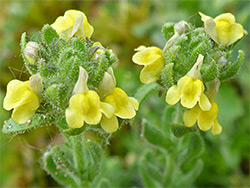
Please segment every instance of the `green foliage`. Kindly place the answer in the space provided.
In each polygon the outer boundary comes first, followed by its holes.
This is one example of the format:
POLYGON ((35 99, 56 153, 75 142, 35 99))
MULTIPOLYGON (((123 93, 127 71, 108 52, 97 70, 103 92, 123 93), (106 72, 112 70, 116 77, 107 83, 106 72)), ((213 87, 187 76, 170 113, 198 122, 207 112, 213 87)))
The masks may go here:
POLYGON ((43 36, 43 38, 45 42, 47 45, 52 47, 53 46, 52 42, 55 42, 57 38, 59 41, 59 36, 55 30, 50 26, 49 25, 45 25, 42 30, 43 36))
POLYGON ((172 123, 170 124, 171 130, 176 137, 180 137, 189 132, 195 132, 196 130, 196 128, 192 127, 190 127, 190 128, 183 125, 183 124, 172 123))
POLYGON ((15 121, 10 118, 10 119, 6 121, 6 122, 3 126, 2 131, 4 134, 8 134, 23 133, 27 131, 29 131, 36 128, 47 125, 51 125, 53 122, 52 117, 47 116, 44 114, 36 114, 29 120, 24 124, 21 125, 16 123, 15 121))
POLYGON ((143 133, 143 135, 149 143, 153 144, 153 145, 161 147, 167 150, 168 150, 172 149, 173 145, 171 141, 162 131, 151 125, 150 125, 146 122, 144 122, 143 133))
POLYGON ((42 159, 42 165, 45 170, 62 185, 69 187, 74 187, 89 186, 96 176, 98 176, 102 154, 101 148, 98 144, 90 140, 83 143, 83 139, 82 135, 80 135, 71 137, 72 141, 71 145, 64 144, 66 145, 57 146, 45 152, 42 159))
POLYGON ((156 83, 152 83, 150 84, 144 85, 137 89, 137 90, 134 96, 135 96, 135 97, 138 101, 141 104, 144 100, 150 93, 158 88, 158 84, 156 83))
POLYGON ((238 53, 239 54, 237 58, 234 63, 231 63, 231 62, 226 65, 225 68, 222 68, 221 71, 219 78, 222 80, 230 79, 231 78, 235 76, 239 71, 242 65, 245 55, 245 53, 243 51, 239 50, 238 53))

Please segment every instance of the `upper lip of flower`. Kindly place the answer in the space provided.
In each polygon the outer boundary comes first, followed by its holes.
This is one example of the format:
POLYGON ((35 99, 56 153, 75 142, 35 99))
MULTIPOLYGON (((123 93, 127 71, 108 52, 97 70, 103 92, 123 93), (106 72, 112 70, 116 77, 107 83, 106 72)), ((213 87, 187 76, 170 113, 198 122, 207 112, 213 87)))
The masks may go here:
POLYGON ((206 34, 207 33, 216 43, 226 45, 230 45, 237 41, 238 39, 242 38, 244 34, 244 30, 241 24, 235 23, 235 16, 230 13, 225 13, 218 16, 214 19, 199 12, 199 13, 201 16, 202 21, 204 22, 206 34))

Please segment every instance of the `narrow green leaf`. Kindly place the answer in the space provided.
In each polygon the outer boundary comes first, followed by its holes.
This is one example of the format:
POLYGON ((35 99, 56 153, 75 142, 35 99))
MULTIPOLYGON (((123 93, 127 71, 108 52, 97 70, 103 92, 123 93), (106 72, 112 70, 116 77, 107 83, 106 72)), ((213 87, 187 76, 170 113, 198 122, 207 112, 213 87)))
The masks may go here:
POLYGON ((109 180, 105 178, 102 178, 98 186, 98 188, 106 188, 111 187, 109 180))
POLYGON ((86 127, 87 126, 84 126, 80 128, 71 128, 64 130, 64 134, 65 133, 71 136, 75 136, 80 134, 85 131, 86 127))
POLYGON ((210 65, 202 75, 202 81, 205 83, 209 81, 211 81, 215 79, 217 77, 218 73, 218 68, 216 63, 214 62, 216 61, 212 61, 210 65))
POLYGON ((163 68, 161 75, 161 79, 163 83, 167 90, 169 88, 173 85, 173 80, 172 69, 174 64, 172 63, 168 64, 163 68))
POLYGON ((171 123, 170 126, 171 126, 171 130, 176 137, 180 137, 184 135, 189 132, 195 132, 196 130, 196 128, 194 127, 190 127, 190 128, 183 125, 184 124, 171 123))
POLYGON ((45 171, 50 175, 59 183, 64 186, 69 187, 77 187, 77 184, 73 177, 66 174, 59 168, 59 170, 56 163, 53 159, 53 153, 48 151, 44 153, 42 160, 42 165, 45 171))
POLYGON ((51 121, 52 120, 43 114, 35 114, 33 117, 24 124, 17 124, 14 120, 10 118, 9 120, 4 123, 2 130, 3 133, 6 134, 23 133, 32 129, 40 127, 45 125, 49 125, 51 121))
POLYGON ((149 84, 143 85, 138 89, 137 90, 134 96, 138 101, 141 104, 148 95, 153 91, 158 89, 159 87, 159 85, 155 82, 149 84))
POLYGON ((245 55, 244 51, 240 50, 238 52, 238 56, 235 62, 233 63, 229 66, 228 66, 226 70, 222 71, 220 75, 219 74, 219 79, 222 80, 224 80, 232 78, 238 73, 241 67, 245 57, 245 55))
POLYGON ((89 139, 86 143, 86 145, 88 153, 88 177, 89 181, 91 181, 99 174, 100 170, 100 164, 102 156, 102 151, 100 145, 90 140, 89 139))
POLYGON ((179 49, 180 51, 181 47, 180 45, 176 46, 173 46, 168 49, 164 54, 164 58, 165 62, 167 65, 173 62, 173 61, 176 57, 176 55, 179 49))
POLYGON ((49 25, 45 25, 42 29, 43 38, 46 44, 50 47, 51 47, 52 43, 55 39, 59 39, 59 36, 57 32, 49 25))
POLYGON ((74 159, 75 168, 79 171, 82 176, 83 174, 83 173, 86 167, 85 165, 84 148, 84 144, 83 146, 84 142, 83 135, 75 135, 77 136, 72 136, 71 138, 72 142, 72 146, 74 159))
POLYGON ((187 174, 181 176, 181 178, 179 178, 177 182, 177 186, 186 186, 184 187, 191 185, 199 175, 201 172, 203 168, 203 162, 201 159, 199 160, 195 163, 196 164, 191 167, 193 168, 188 168, 191 170, 185 173, 187 174))
POLYGON ((206 48, 207 50, 206 46, 207 47, 205 42, 202 42, 198 44, 197 47, 195 47, 191 54, 189 62, 189 66, 192 67, 195 63, 196 62, 199 55, 200 54, 204 56, 206 53, 206 48))
POLYGON ((173 144, 169 137, 162 131, 155 127, 150 125, 146 122, 144 122, 143 125, 143 135, 148 142, 154 145, 166 149, 164 150, 168 150, 172 149, 173 145, 173 144))
POLYGON ((201 155, 204 151, 204 142, 202 138, 199 134, 195 133, 196 134, 192 134, 190 140, 188 150, 186 156, 186 157, 189 161, 198 157, 201 156, 201 155))
POLYGON ((141 161, 140 159, 139 165, 139 169, 140 175, 142 179, 143 183, 145 187, 163 187, 160 183, 160 182, 155 179, 154 178, 152 175, 153 172, 148 169, 145 165, 146 163, 144 159, 142 159, 141 161))
POLYGON ((175 23, 173 22, 168 22, 164 24, 162 28, 162 31, 167 41, 168 40, 172 37, 173 34, 174 36, 174 27, 175 23))
POLYGON ((173 117, 176 111, 176 110, 175 106, 167 105, 166 106, 163 113, 161 124, 161 129, 165 131, 165 133, 170 135, 170 125, 172 121, 173 123, 173 117))

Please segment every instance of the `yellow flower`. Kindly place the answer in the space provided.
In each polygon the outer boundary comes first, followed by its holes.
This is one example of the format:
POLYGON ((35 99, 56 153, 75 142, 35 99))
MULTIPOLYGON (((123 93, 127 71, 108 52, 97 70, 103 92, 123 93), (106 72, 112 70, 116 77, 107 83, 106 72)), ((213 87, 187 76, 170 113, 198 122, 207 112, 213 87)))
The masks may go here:
POLYGON ((81 67, 80 68, 79 77, 77 82, 73 91, 73 96, 70 98, 69 103, 69 108, 67 108, 65 113, 66 115, 66 121, 68 125, 72 128, 79 128, 83 126, 85 122, 90 125, 96 125, 101 122, 100 121, 103 113, 106 117, 111 118, 114 112, 114 108, 109 104, 100 101, 100 98, 96 92, 92 90, 89 90, 87 86, 88 75, 85 69, 81 67))
POLYGON ((139 65, 144 65, 144 68, 141 70, 140 77, 141 82, 146 84, 149 83, 156 81, 157 81, 160 76, 162 70, 164 66, 164 60, 161 49, 157 47, 149 47, 141 46, 138 48, 134 50, 137 51, 132 58, 133 62, 139 65))
POLYGON ((38 54, 39 44, 35 42, 28 42, 24 50, 25 57, 26 57, 30 64, 34 64, 38 57, 38 54))
POLYGON ((16 80, 16 79, 9 82, 7 86, 7 91, 3 104, 4 109, 9 110, 14 109, 11 116, 14 121, 19 124, 22 124, 29 120, 35 113, 35 112, 38 108, 40 104, 39 98, 38 96, 42 94, 40 93, 43 89, 42 81, 40 75, 35 75, 31 77, 29 81, 21 82, 23 81, 16 80))
POLYGON ((244 36, 244 30, 241 24, 235 23, 235 16, 230 13, 225 13, 218 16, 214 19, 201 13, 200 12, 201 18, 204 23, 206 33, 218 44, 228 45, 232 44, 244 36))
POLYGON ((68 125, 72 128, 80 128, 84 125, 84 121, 85 122, 90 125, 96 125, 101 122, 100 121, 102 117, 102 113, 106 115, 110 119, 114 112, 114 108, 110 105, 106 103, 100 101, 100 99, 98 95, 95 91, 91 90, 89 90, 84 93, 76 94, 71 97, 69 101, 69 108, 66 109, 66 120, 68 125))
POLYGON ((207 97, 204 93, 205 88, 203 82, 197 77, 200 77, 200 69, 203 62, 203 56, 199 54, 197 61, 192 68, 187 74, 187 75, 181 78, 177 83, 177 85, 173 85, 167 92, 166 98, 166 102, 171 105, 172 105, 176 104, 180 99, 181 101, 182 106, 183 106, 187 108, 193 108, 197 103, 198 102, 202 110, 206 111, 210 109, 211 105, 207 97))
POLYGON ((138 101, 134 98, 132 97, 128 97, 126 93, 122 89, 115 87, 116 85, 116 80, 114 76, 113 70, 110 66, 107 72, 106 71, 103 78, 97 90, 98 93, 103 101, 111 105, 112 105, 115 110, 113 115, 109 119, 106 115, 102 117, 102 119, 100 123, 101 127, 107 132, 110 133, 115 132, 118 128, 119 127, 117 117, 119 117, 123 119, 129 119, 133 118, 136 114, 135 110, 138 110, 139 105, 138 101))
POLYGON ((93 28, 88 22, 87 18, 83 12, 75 10, 69 10, 65 12, 64 16, 62 16, 58 17, 54 23, 51 26, 54 28, 61 38, 67 41, 72 37, 75 35, 85 40, 86 37, 90 38, 94 30, 93 28))
POLYGON ((114 132, 118 129, 118 122, 117 117, 119 117, 123 119, 129 119, 133 118, 136 114, 135 110, 138 110, 139 106, 139 105, 138 101, 134 98, 132 97, 128 97, 126 93, 120 88, 118 88, 116 87, 112 92, 112 93, 104 98, 103 101, 107 103, 112 105, 114 108, 115 109, 114 114, 111 118, 104 116, 103 117, 100 124, 103 129, 107 132, 109 133, 114 132))
POLYGON ((184 112, 183 118, 184 124, 188 127, 192 127, 196 122, 197 121, 198 126, 202 131, 206 131, 210 129, 212 126, 212 134, 215 135, 219 134, 222 132, 222 128, 218 122, 217 119, 218 111, 218 107, 216 103, 214 102, 210 103, 212 104, 211 109, 208 111, 204 111, 197 105, 193 108, 190 110, 184 112))

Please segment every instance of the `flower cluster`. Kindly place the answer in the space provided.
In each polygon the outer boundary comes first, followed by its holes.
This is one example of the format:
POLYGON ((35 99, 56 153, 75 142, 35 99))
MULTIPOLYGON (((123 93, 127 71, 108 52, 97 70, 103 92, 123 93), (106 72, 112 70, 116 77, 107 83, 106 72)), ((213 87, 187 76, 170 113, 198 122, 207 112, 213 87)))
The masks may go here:
MULTIPOLYGON (((189 33, 193 34, 191 28, 186 22, 182 21, 174 25, 174 35, 170 38, 168 40, 163 50, 157 47, 149 47, 141 46, 135 50, 136 52, 132 58, 133 62, 139 65, 144 65, 144 67, 141 71, 140 76, 141 83, 147 84, 156 81, 161 84, 165 82, 165 77, 168 84, 162 84, 165 86, 170 84, 171 87, 168 89, 166 97, 166 102, 171 105, 175 105, 179 101, 184 108, 191 109, 184 113, 183 120, 185 125, 189 127, 193 126, 197 122, 200 129, 206 131, 213 127, 212 133, 215 135, 221 133, 222 129, 217 120, 218 110, 217 104, 213 101, 215 96, 213 97, 208 97, 205 93, 205 84, 202 80, 200 72, 203 63, 203 59, 207 52, 200 54, 195 65, 193 61, 193 54, 205 50, 203 49, 194 48, 194 52, 190 58, 192 62, 181 63, 182 59, 179 64, 175 65, 175 61, 179 61, 176 54, 181 47, 180 45, 181 41, 185 41, 190 37, 184 38, 188 35, 184 34, 187 27, 189 28, 189 33), (193 65, 185 74, 181 73, 182 74, 181 78, 177 76, 186 69, 189 65, 193 65), (177 81, 177 85, 172 85, 171 83, 177 81), (177 77, 177 80, 173 80, 173 76, 177 77)), ((235 22, 235 17, 229 13, 221 14, 214 19, 201 13, 199 13, 204 24, 205 35, 211 38, 215 43, 228 46, 234 43, 238 40, 243 37, 244 33, 243 27, 239 24, 235 22)), ((217 80, 217 72, 213 73, 207 73, 207 75, 213 75, 210 80, 217 80)), ((200 37, 198 33, 197 39, 193 39, 190 43, 193 44, 197 43, 200 37)), ((215 89, 211 88, 206 93, 210 93, 215 89)), ((200 46, 204 46, 205 41, 201 41, 200 46)), ((217 68, 211 68, 211 70, 217 71, 217 68)), ((208 40, 208 46, 211 44, 208 40)), ((172 29, 166 28, 167 31, 172 29)), ((218 55, 214 55, 215 59, 218 55)), ((217 67, 220 65, 216 65, 213 67, 217 67)), ((199 30, 200 33, 203 30, 199 30)))
MULTIPOLYGON (((134 117, 139 107, 138 101, 134 98, 129 96, 120 88, 116 87, 116 80, 112 69, 109 64, 109 68, 104 67, 93 75, 99 75, 101 81, 97 82, 94 77, 90 79, 88 73, 85 69, 91 72, 89 67, 93 68, 97 64, 103 62, 97 62, 101 59, 106 57, 105 53, 109 51, 112 55, 112 51, 107 50, 98 42, 93 43, 85 38, 90 38, 94 29, 88 22, 87 18, 84 13, 76 10, 70 10, 65 12, 64 16, 59 16, 51 26, 45 26, 45 28, 50 28, 49 35, 54 32, 56 37, 54 41, 58 43, 60 38, 64 46, 69 45, 68 49, 72 51, 72 41, 78 41, 78 45, 83 43, 80 50, 85 50, 87 45, 89 55, 83 54, 91 59, 85 63, 81 61, 77 67, 73 60, 72 65, 66 64, 70 70, 71 78, 75 78, 76 83, 72 83, 69 91, 63 90, 63 92, 69 95, 61 99, 58 93, 59 86, 67 83, 60 83, 67 79, 60 79, 65 76, 67 68, 62 68, 65 64, 57 65, 58 62, 52 61, 50 67, 46 67, 46 63, 39 64, 42 58, 38 56, 44 53, 39 53, 42 48, 39 43, 33 42, 28 42, 23 50, 24 59, 28 62, 27 66, 40 67, 35 71, 46 70, 42 72, 32 75, 29 81, 23 82, 16 80, 10 81, 7 87, 7 92, 3 105, 6 110, 14 109, 12 115, 12 119, 19 124, 23 124, 33 117, 38 108, 42 106, 43 111, 51 104, 54 109, 58 108, 57 103, 66 113, 62 114, 58 118, 65 116, 68 126, 74 129, 81 128, 84 124, 95 125, 100 124, 103 130, 109 133, 113 133, 119 128, 118 117, 124 119, 130 119, 134 117), (48 77, 48 71, 42 67, 48 68, 52 67, 55 70, 65 71, 60 76, 58 72, 48 77), (91 81, 90 88, 87 81, 91 81), (77 81, 77 76, 79 68, 79 74, 77 81), (56 100, 52 100, 53 96, 56 100)), ((49 48, 54 43, 49 37, 49 48)), ((64 59, 56 58, 62 60, 64 59)))
POLYGON ((100 123, 101 127, 108 133, 114 132, 119 128, 117 117, 125 119, 130 119, 134 117, 136 113, 135 110, 138 110, 139 104, 137 100, 132 97, 128 97, 126 93, 122 89, 118 88, 114 88, 115 84, 115 80, 111 66, 108 71, 105 75, 97 91, 89 90, 87 85, 88 79, 88 74, 84 68, 80 67, 79 76, 78 80, 73 91, 73 95, 71 97, 69 101, 69 108, 66 109, 66 120, 68 125, 72 128, 81 128, 85 122, 90 125, 96 125, 100 123))
MULTIPOLYGON (((185 111, 183 117, 184 124, 189 127, 191 127, 197 122, 199 127, 201 131, 206 131, 213 127, 212 134, 216 135, 221 133, 222 129, 217 120, 218 111, 218 107, 216 103, 212 101, 212 97, 208 98, 204 91, 205 90, 203 82, 201 80, 200 71, 203 61, 203 56, 199 54, 197 61, 189 72, 183 77, 178 81, 177 86, 173 85, 167 92, 166 98, 166 102, 171 105, 175 104, 180 100, 183 107, 187 108, 192 110, 185 111)), ((211 92, 211 90, 215 90, 212 87, 210 91, 211 92)))

